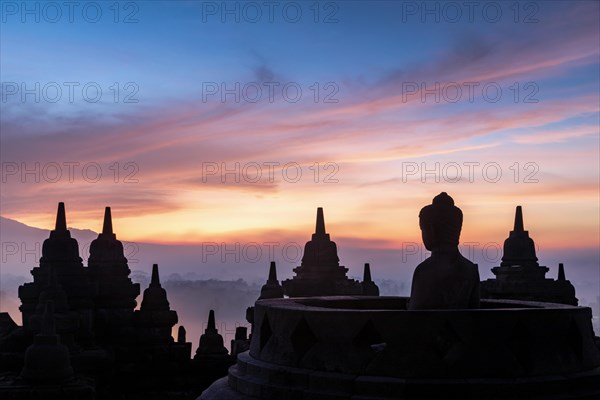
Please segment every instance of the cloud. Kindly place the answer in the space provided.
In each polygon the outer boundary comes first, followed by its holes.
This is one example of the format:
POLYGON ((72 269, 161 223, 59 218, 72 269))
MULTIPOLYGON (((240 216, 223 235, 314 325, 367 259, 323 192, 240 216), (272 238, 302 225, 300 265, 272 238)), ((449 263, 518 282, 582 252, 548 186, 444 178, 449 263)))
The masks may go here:
POLYGON ((588 125, 586 126, 581 126, 567 127, 560 129, 548 130, 541 130, 528 134, 524 134, 514 135, 513 138, 514 142, 522 144, 533 144, 556 143, 563 143, 570 140, 587 136, 598 135, 600 128, 596 125, 594 126, 588 125))

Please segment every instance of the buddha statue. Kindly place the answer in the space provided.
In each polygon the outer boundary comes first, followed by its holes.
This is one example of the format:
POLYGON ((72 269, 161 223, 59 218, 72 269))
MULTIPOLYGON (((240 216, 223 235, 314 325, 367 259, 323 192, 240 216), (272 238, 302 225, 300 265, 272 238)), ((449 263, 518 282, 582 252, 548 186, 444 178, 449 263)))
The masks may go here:
POLYGON ((459 238, 463 220, 462 211, 454 205, 454 201, 447 193, 443 192, 433 199, 432 204, 425 207, 421 210, 419 216, 423 242, 427 250, 431 251, 431 256, 417 266, 413 275, 410 301, 408 306, 409 310, 444 309, 460 309, 479 308, 479 275, 477 265, 473 263, 461 255, 458 248, 459 238))

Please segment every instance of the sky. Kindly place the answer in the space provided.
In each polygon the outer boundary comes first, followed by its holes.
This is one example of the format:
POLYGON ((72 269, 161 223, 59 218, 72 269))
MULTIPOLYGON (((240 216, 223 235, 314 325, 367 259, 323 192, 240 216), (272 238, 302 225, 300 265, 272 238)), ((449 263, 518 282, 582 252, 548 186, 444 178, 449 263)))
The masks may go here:
MULTIPOLYGON (((439 193, 448 191, 465 215, 461 242, 502 242, 510 229, 516 205, 522 205, 527 225, 542 252, 562 251, 566 263, 581 251, 600 252, 599 171, 600 52, 599 3, 594 1, 478 2, 472 7, 463 3, 386 1, 210 2, 192 1, 80 2, 72 9, 60 2, 2 2, 0 31, 0 156, 2 165, 0 215, 38 228, 52 228, 57 201, 65 201, 70 226, 100 231, 104 206, 111 206, 118 235, 123 240, 170 244, 197 244, 207 242, 263 242, 309 237, 317 207, 324 207, 329 233, 351 246, 385 251, 403 249, 406 243, 420 243, 417 212, 439 193)), ((597 280, 598 256, 591 258, 590 275, 597 280)))

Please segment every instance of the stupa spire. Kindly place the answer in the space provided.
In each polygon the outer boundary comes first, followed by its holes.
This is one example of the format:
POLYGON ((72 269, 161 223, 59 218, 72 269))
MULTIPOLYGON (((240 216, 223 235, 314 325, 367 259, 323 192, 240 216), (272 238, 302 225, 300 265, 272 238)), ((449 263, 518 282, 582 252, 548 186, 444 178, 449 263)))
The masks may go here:
POLYGON ((182 324, 180 327, 179 325, 178 331, 177 342, 180 343, 185 343, 186 341, 186 330, 184 326, 182 324))
POLYGON ((67 229, 66 218, 65 207, 64 202, 59 202, 58 205, 57 215, 56 218, 55 231, 66 231, 67 229))
POLYGON ((206 330, 206 332, 216 331, 215 315, 214 310, 210 310, 209 313, 208 324, 206 330))
POLYGON ((284 296, 283 289, 277 279, 276 264, 274 261, 270 261, 270 266, 268 278, 267 282, 262 287, 260 296, 258 300, 264 299, 277 298, 283 298, 284 296))
POLYGON ((150 287, 161 287, 160 281, 158 268, 158 264, 153 264, 150 287))
POLYGON ((364 266, 363 276, 363 280, 361 283, 362 291, 362 295, 371 296, 379 296, 379 289, 377 285, 373 282, 371 274, 370 265, 369 263, 365 263, 364 266))
POLYGON ((271 261, 270 264, 270 268, 269 272, 268 281, 274 282, 272 281, 277 281, 276 263, 273 261, 271 261))
POLYGON ((113 233, 111 210, 110 206, 105 208, 103 227, 102 234, 107 235, 112 235, 113 233))
POLYGON ((369 263, 365 263, 364 266, 363 278, 363 282, 372 282, 371 272, 369 263))
POLYGON ((315 235, 324 235, 326 234, 324 218, 323 209, 322 207, 318 207, 317 210, 316 226, 315 231, 315 235))
POLYGON ((566 277, 563 263, 559 263, 558 280, 559 281, 566 281, 566 277))
POLYGON ((522 208, 519 204, 516 208, 515 218, 513 231, 516 232, 523 232, 524 230, 523 217, 522 212, 522 208))

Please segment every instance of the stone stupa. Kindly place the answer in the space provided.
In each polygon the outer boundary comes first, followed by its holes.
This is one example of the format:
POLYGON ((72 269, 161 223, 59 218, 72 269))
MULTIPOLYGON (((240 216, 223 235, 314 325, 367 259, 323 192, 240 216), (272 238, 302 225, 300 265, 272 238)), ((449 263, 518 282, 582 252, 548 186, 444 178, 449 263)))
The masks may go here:
POLYGON ((363 281, 361 282, 362 288, 362 294, 366 296, 379 296, 379 289, 377 285, 373 281, 371 275, 370 264, 365 262, 364 266, 363 277, 363 281))
POLYGON ((310 240, 305 244, 303 257, 300 266, 293 269, 296 275, 292 278, 282 282, 285 294, 290 297, 330 296, 335 295, 362 295, 362 284, 347 277, 348 268, 339 265, 339 260, 336 243, 330 240, 330 235, 326 233, 323 208, 319 207, 317 213, 315 232, 310 240))
POLYGON ((514 226, 504 244, 503 258, 500 265, 491 269, 496 278, 486 280, 481 282, 481 297, 493 299, 508 299, 538 301, 577 305, 578 301, 575 295, 575 289, 570 281, 566 280, 563 263, 559 264, 557 280, 546 278, 549 267, 539 265, 534 242, 529 236, 529 232, 524 229, 522 206, 516 206, 514 226))
POLYGON ((160 281, 158 265, 153 263, 150 286, 144 292, 140 310, 136 310, 134 314, 134 323, 139 332, 139 339, 144 342, 155 343, 173 343, 174 341, 171 332, 172 328, 178 321, 177 312, 170 309, 170 305, 167 297, 166 290, 162 288, 160 281))
POLYGON ((274 298, 284 298, 284 291, 277 278, 276 264, 273 260, 270 264, 269 274, 267 282, 262 286, 260 295, 259 300, 263 299, 274 298))
POLYGON ((203 377, 209 381, 213 381, 227 374, 229 367, 235 363, 235 359, 230 355, 224 344, 224 340, 217 330, 214 310, 210 310, 208 320, 207 326, 199 341, 199 345, 194 356, 192 363, 198 375, 203 377))
POLYGON ((32 268, 33 282, 24 284, 19 287, 19 296, 22 303, 20 307, 24 328, 31 329, 30 322, 37 309, 41 293, 46 289, 51 273, 56 274, 56 280, 66 294, 69 309, 77 313, 79 321, 76 336, 77 341, 87 347, 92 345, 94 339, 93 328, 93 318, 94 298, 96 294, 96 286, 90 282, 87 269, 83 266, 82 259, 79 254, 79 247, 77 241, 73 238, 67 228, 65 206, 61 201, 58 205, 55 227, 50 233, 50 237, 44 241, 42 248, 42 255, 39 267, 32 268))
POLYGON ((131 271, 128 266, 128 262, 124 254, 123 244, 117 239, 113 229, 111 207, 106 207, 105 211, 102 231, 90 246, 90 255, 88 261, 88 266, 91 282, 97 286, 97 294, 94 300, 95 306, 95 329, 98 340, 102 342, 125 342, 131 340, 133 311, 137 304, 135 299, 140 293, 140 283, 133 283, 129 277, 131 271))

